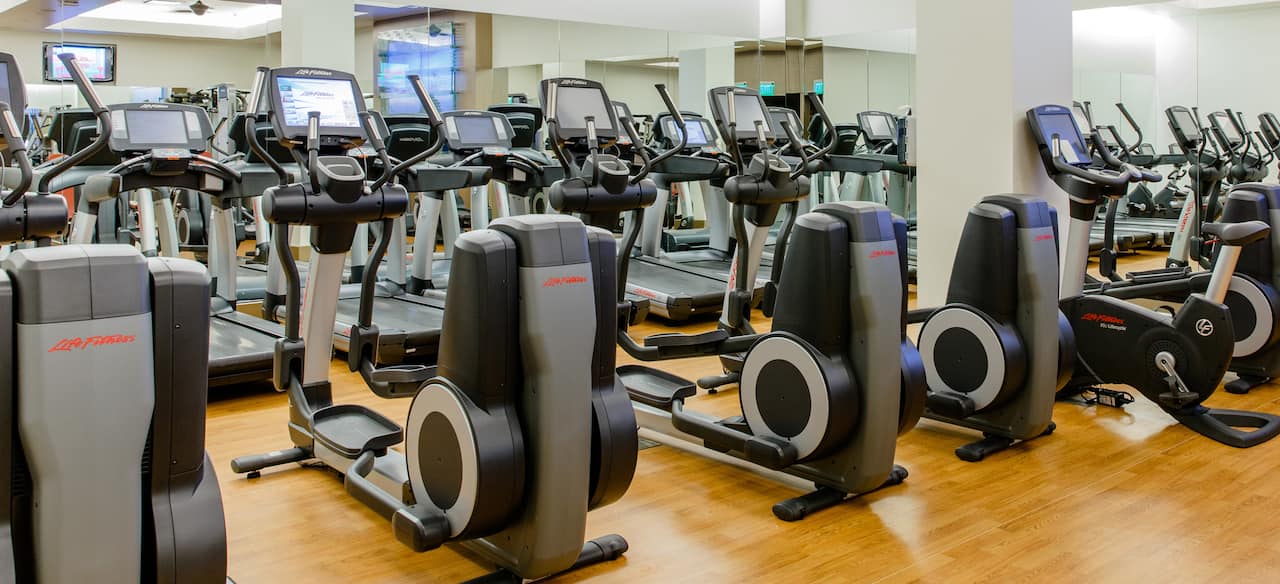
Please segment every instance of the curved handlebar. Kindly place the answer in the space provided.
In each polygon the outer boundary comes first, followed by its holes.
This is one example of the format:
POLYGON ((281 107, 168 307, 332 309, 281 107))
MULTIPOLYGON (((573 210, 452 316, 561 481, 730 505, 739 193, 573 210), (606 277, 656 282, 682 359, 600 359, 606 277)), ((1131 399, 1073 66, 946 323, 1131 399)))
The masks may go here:
POLYGON ((4 206, 10 206, 16 204, 28 191, 34 176, 34 170, 28 157, 26 144, 22 137, 21 132, 8 103, 0 102, 0 123, 4 125, 0 129, 3 133, 6 143, 10 145, 10 152, 17 163, 20 171, 20 180, 18 185, 2 198, 4 206))
POLYGON ((85 74, 71 53, 59 55, 78 90, 88 103, 98 119, 99 127, 99 134, 91 144, 70 156, 58 159, 40 179, 35 190, 39 193, 46 194, 53 179, 95 155, 107 146, 112 132, 112 128, 110 112, 103 105, 85 74))

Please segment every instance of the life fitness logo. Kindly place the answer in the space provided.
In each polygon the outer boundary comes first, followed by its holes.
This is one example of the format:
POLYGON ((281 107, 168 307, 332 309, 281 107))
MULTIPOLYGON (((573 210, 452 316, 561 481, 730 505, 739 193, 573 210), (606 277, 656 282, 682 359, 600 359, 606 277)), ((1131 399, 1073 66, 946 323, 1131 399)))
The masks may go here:
POLYGON ((875 250, 869 255, 869 259, 874 259, 884 257, 894 257, 898 254, 893 250, 875 250))
POLYGON ((1197 321, 1195 329, 1198 334, 1203 337, 1207 337, 1212 335, 1215 329, 1213 324, 1209 319, 1203 318, 1197 321))
POLYGON ((297 75, 314 76, 332 76, 334 72, 321 69, 296 69, 293 73, 297 75))
POLYGON ((1127 325, 1124 319, 1111 315, 1096 313, 1086 313, 1079 319, 1084 322, 1097 322, 1100 328, 1121 331, 1127 330, 1127 325))
POLYGON ((547 288, 559 287, 569 285, 575 285, 584 284, 588 282, 587 278, 583 276, 568 276, 564 277, 551 277, 543 282, 542 287, 547 288))
POLYGON ((135 342, 136 336, 117 334, 99 336, 64 338, 56 342, 47 352, 51 353, 58 352, 67 352, 87 350, 93 348, 110 345, 131 344, 135 342))
POLYGON ((1051 234, 1043 234, 1035 237, 1034 241, 1038 242, 1043 241, 1051 240, 1055 237, 1051 234))

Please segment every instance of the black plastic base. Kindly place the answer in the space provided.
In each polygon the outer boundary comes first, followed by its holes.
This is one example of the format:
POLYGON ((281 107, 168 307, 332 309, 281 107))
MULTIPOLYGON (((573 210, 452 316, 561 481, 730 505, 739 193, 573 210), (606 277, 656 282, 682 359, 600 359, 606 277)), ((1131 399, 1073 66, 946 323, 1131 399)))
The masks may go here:
MULTIPOLYGON (((984 433, 984 438, 956 449, 955 453, 958 458, 967 462, 978 462, 983 460, 988 456, 1006 450, 1019 441, 1012 438, 984 433)), ((1050 435, 1056 430, 1056 424, 1051 421, 1047 428, 1038 437, 1050 435)))
POLYGON ((1271 377, 1265 377, 1246 375, 1241 375, 1235 380, 1224 384, 1224 388, 1228 393, 1235 394, 1247 394, 1254 388, 1270 381, 1271 377))
POLYGON ((1238 448, 1249 448, 1268 441, 1280 434, 1280 416, 1257 412, 1220 409, 1210 409, 1200 406, 1184 412, 1168 412, 1182 424, 1195 431, 1218 442, 1238 448), (1243 430, 1238 428, 1255 428, 1251 431, 1243 430))
MULTIPOLYGON (((562 574, 620 558, 629 548, 628 543, 621 535, 611 534, 587 541, 574 564, 566 570, 562 574)), ((516 583, 524 583, 524 577, 504 569, 473 579, 465 581, 464 584, 487 584, 511 582, 516 583)))
POLYGON ((256 455, 249 455, 236 458, 231 461, 231 468, 233 472, 240 474, 248 474, 248 478, 259 478, 261 469, 290 463, 307 461, 312 458, 313 454, 310 450, 299 447, 294 448, 256 455))
MULTIPOLYGON (((772 510, 775 516, 779 519, 790 522, 798 521, 813 513, 836 505, 848 498, 849 494, 838 490, 820 486, 817 490, 801 496, 779 502, 773 506, 772 510)), ((879 488, 883 488, 900 484, 905 481, 909 474, 905 468, 895 464, 886 481, 879 488)))

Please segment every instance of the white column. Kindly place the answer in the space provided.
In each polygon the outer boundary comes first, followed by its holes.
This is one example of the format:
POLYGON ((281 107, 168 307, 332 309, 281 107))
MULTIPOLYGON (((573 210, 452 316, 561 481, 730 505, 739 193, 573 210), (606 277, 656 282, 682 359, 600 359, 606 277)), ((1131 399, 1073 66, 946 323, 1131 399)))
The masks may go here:
POLYGON ((711 88, 734 85, 735 79, 735 49, 731 44, 723 47, 717 47, 679 51, 679 68, 677 106, 682 110, 697 112, 709 116, 708 99, 708 92, 711 88))
POLYGON ((322 67, 355 73, 355 0, 282 0, 281 43, 281 60, 283 66, 305 66, 322 67))
POLYGON ((918 49, 916 118, 918 167, 919 306, 939 306, 944 300, 957 245, 968 210, 985 195, 1017 192, 1045 198, 1058 209, 1061 226, 1067 225, 1067 196, 1049 180, 1038 157, 1025 117, 1027 109, 1047 103, 1070 104, 1072 93, 1072 17, 1070 0, 917 0, 918 49))
MULTIPOLYGON (((355 0, 282 0, 281 39, 281 66, 320 67, 355 73, 355 0)), ((306 248, 309 240, 309 228, 295 228, 290 231, 290 244, 296 248, 306 248)), ((361 87, 365 92, 373 89, 361 87)))

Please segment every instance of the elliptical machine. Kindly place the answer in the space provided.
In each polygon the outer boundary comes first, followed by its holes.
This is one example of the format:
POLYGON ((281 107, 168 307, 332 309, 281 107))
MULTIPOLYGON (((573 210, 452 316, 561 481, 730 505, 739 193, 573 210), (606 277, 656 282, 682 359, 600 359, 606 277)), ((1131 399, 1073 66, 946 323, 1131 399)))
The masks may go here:
MULTIPOLYGON (((625 314, 618 315, 617 342, 631 355, 646 362, 734 352, 744 353, 740 392, 743 415, 720 419, 686 409, 685 400, 697 393, 693 383, 665 372, 634 364, 617 369, 630 395, 641 427, 660 439, 681 441, 744 460, 763 469, 814 482, 816 491, 775 504, 772 512, 783 520, 794 521, 855 496, 904 481, 908 472, 893 462, 897 434, 916 423, 901 403, 901 352, 902 278, 895 221, 885 207, 863 203, 836 203, 798 219, 790 248, 779 244, 774 262, 783 262, 772 333, 736 335, 721 328, 699 335, 657 334, 638 344, 627 334, 625 314)), ((711 109, 732 150, 739 173, 725 181, 724 193, 732 203, 737 245, 726 313, 748 318, 754 274, 768 229, 781 206, 795 204, 808 195, 809 179, 766 150, 775 131, 760 96, 749 88, 723 87, 710 91, 711 109), (746 163, 740 151, 747 148, 759 151, 746 163), (748 231, 748 215, 757 228, 748 231)), ((638 143, 631 120, 614 120, 604 104, 610 103, 602 85, 589 79, 545 79, 542 88, 554 150, 564 162, 583 161, 580 185, 607 178, 607 158, 598 153, 599 139, 612 139, 621 127, 638 143), (598 130, 592 119, 608 120, 598 130)), ((632 213, 621 249, 635 244, 644 211, 654 197, 606 197, 595 195, 596 188, 553 190, 552 202, 560 211, 584 214, 596 223, 614 225, 620 212, 632 213)), ((684 137, 686 122, 661 85, 658 91, 684 137)), ((658 170, 682 145, 645 161, 642 173, 658 170)), ((631 254, 618 256, 620 282, 631 254)), ((789 124, 783 127, 793 141, 800 142, 789 124)), ((616 297, 625 312, 625 298, 616 297)))
POLYGON ((234 459, 232 469, 253 477, 266 467, 315 459, 344 476, 347 492, 390 521, 398 540, 418 552, 455 542, 499 566, 502 575, 531 580, 617 558, 628 548, 617 534, 584 542, 586 511, 615 501, 629 488, 638 449, 634 420, 612 371, 616 353, 610 336, 614 311, 611 237, 564 216, 534 216, 496 220, 490 229, 466 233, 457 242, 438 366, 404 365, 378 369, 373 360, 379 332, 371 322, 378 267, 388 247, 392 221, 408 207, 408 192, 390 181, 441 148, 442 118, 417 75, 408 78, 437 132, 434 144, 415 157, 393 165, 352 74, 314 68, 259 69, 254 96, 266 86, 276 135, 291 147, 306 148, 307 180, 266 191, 263 210, 277 229, 276 247, 288 280, 286 338, 276 345, 276 384, 289 393, 291 449, 234 459), (334 304, 340 290, 343 260, 360 222, 380 221, 383 227, 362 284, 359 324, 351 330, 351 364, 377 394, 388 397, 416 392, 408 416, 408 433, 385 417, 361 405, 333 404, 329 378, 334 304), (288 225, 310 225, 313 255, 304 307, 299 307, 300 279, 288 246, 288 225), (339 154, 367 139, 385 168, 371 185, 355 159, 339 154), (584 305, 595 305, 598 319, 571 318, 584 305), (406 438, 404 455, 391 449, 406 438))
MULTIPOLYGON (((14 251, 0 265, 0 365, 6 372, 0 383, 0 581, 45 583, 96 582, 123 584, 174 582, 210 584, 228 583, 225 526, 218 482, 204 448, 207 381, 204 372, 209 340, 209 277, 201 265, 184 259, 146 258, 128 245, 46 246, 66 228, 67 206, 64 198, 50 194, 49 183, 79 162, 104 149, 111 135, 112 119, 71 54, 58 55, 103 128, 92 145, 49 166, 32 195, 26 192, 34 178, 21 133, 7 104, 0 104, 0 152, 19 166, 16 188, 4 194, 0 214, 0 242, 33 241, 38 247, 14 251), (73 296, 50 299, 50 292, 73 296)), ((0 52, 0 71, 7 71, 8 96, 19 111, 26 105, 15 58, 0 52)))
POLYGON ((1202 232, 1219 238, 1221 246, 1211 279, 1204 293, 1192 293, 1172 317, 1105 295, 1082 293, 1088 253, 1087 238, 1097 207, 1104 198, 1123 198, 1130 183, 1159 181, 1159 175, 1119 161, 1105 148, 1098 150, 1109 168, 1094 168, 1070 108, 1048 104, 1028 111, 1028 121, 1048 174, 1070 195, 1071 225, 1059 304, 1067 316, 1077 340, 1077 363, 1074 374, 1059 397, 1075 395, 1104 382, 1129 384, 1188 428, 1222 443, 1241 448, 1255 446, 1280 434, 1280 417, 1262 413, 1205 408, 1202 404, 1216 389, 1227 370, 1235 341, 1229 311, 1224 302, 1242 246, 1267 238, 1270 228, 1258 220, 1244 223, 1205 223, 1202 232))

